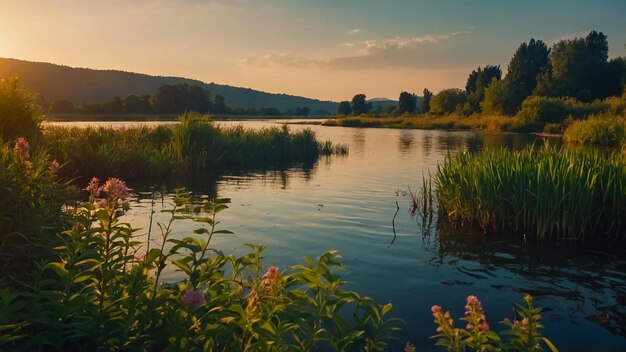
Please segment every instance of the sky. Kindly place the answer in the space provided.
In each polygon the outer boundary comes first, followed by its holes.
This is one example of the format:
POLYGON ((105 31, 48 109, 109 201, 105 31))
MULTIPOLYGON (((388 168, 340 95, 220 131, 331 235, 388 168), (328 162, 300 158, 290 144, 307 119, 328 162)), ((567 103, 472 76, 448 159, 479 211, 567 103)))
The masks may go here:
POLYGON ((355 94, 364 93, 369 98, 385 97, 396 99, 403 90, 420 95, 425 87, 434 92, 453 87, 463 88, 470 72, 479 66, 500 65, 504 72, 516 47, 532 38, 541 39, 550 46, 561 39, 584 36, 592 29, 607 34, 610 48, 609 57, 626 56, 626 0, 337 0, 39 0, 0 0, 0 57, 4 57, 98 69, 113 69, 157 75, 189 77, 204 81, 333 101, 350 100, 355 94))

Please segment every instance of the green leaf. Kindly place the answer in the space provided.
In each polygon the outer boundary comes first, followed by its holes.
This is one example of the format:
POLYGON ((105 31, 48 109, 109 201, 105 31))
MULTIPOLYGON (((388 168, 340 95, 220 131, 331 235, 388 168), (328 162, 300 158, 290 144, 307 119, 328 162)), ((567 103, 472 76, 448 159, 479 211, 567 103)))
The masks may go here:
POLYGON ((51 262, 53 263, 48 263, 45 267, 45 268, 50 269, 56 272, 61 278, 65 279, 69 273, 68 271, 65 267, 65 263, 59 262, 51 262))

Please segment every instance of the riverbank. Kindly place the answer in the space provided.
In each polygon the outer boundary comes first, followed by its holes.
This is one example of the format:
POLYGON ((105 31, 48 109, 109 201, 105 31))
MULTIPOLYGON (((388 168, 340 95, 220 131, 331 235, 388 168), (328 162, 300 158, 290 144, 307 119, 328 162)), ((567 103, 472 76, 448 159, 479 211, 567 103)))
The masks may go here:
POLYGON ((451 130, 480 130, 490 132, 542 132, 537 129, 535 124, 525 123, 520 119, 502 115, 473 115, 468 117, 459 115, 430 115, 420 115, 401 117, 369 117, 365 116, 353 117, 343 117, 326 120, 321 124, 327 126, 355 127, 374 128, 395 128, 418 129, 451 130))

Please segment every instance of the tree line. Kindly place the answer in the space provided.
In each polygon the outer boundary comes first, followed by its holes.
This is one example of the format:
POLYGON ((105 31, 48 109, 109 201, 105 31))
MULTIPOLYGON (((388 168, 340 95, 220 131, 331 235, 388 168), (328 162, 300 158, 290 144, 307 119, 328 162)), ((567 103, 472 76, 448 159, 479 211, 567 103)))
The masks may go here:
POLYGON ((179 114, 189 111, 221 115, 254 116, 307 116, 311 113, 309 107, 297 107, 282 112, 275 107, 245 108, 233 108, 227 105, 223 95, 217 95, 211 100, 210 91, 198 85, 184 84, 166 84, 159 87, 154 95, 144 94, 132 94, 125 97, 114 96, 111 100, 98 103, 83 103, 78 107, 71 100, 65 99, 55 100, 46 111, 53 113, 115 114, 179 114))
MULTIPOLYGON (((512 57, 504 77, 500 66, 486 65, 473 70, 469 75, 464 89, 455 88, 445 89, 435 94, 425 88, 421 100, 414 94, 407 92, 400 93, 397 105, 387 109, 384 114, 394 115, 424 113, 469 115, 477 113, 515 115, 520 109, 524 101, 530 97, 573 98, 582 103, 586 103, 622 94, 626 85, 626 58, 620 57, 608 60, 608 45, 607 36, 600 32, 593 30, 586 37, 561 40, 550 48, 541 40, 532 39, 519 45, 512 57)), ((350 101, 341 101, 336 114, 346 116, 372 113, 372 105, 365 102, 365 94, 358 94, 350 101)))

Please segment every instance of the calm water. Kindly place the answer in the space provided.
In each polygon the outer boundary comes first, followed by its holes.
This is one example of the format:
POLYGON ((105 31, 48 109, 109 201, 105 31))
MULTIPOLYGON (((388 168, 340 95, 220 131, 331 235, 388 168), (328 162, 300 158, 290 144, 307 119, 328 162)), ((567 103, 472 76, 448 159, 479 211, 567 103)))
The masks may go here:
MULTIPOLYGON (((455 230, 437 227, 425 236, 419 220, 410 216, 407 188, 417 189, 423 176, 433 171, 449 151, 490 147, 518 148, 531 143, 544 144, 542 138, 513 135, 484 135, 472 132, 454 132, 386 129, 352 129, 335 127, 291 125, 291 129, 312 128, 320 138, 349 145, 350 155, 322 158, 315 165, 272 171, 232 172, 187 185, 197 193, 214 193, 232 200, 229 210, 219 214, 220 225, 236 234, 214 238, 214 247, 226 252, 247 253, 246 243, 267 244, 265 264, 284 267, 301 262, 304 256, 315 257, 329 249, 336 249, 342 254, 346 268, 345 279, 351 282, 350 288, 384 303, 394 303, 392 313, 407 323, 392 343, 395 350, 401 350, 406 341, 412 341, 421 350, 433 350, 434 328, 429 307, 436 303, 460 318, 467 294, 475 294, 482 300, 492 327, 501 330, 496 322, 511 314, 513 304, 526 292, 535 296, 537 305, 544 307, 545 334, 563 351, 626 351, 626 259, 622 252, 612 253, 566 244, 550 248, 539 248, 509 239, 489 238, 479 232, 455 230), (395 221, 397 237, 393 244, 392 220, 396 211, 396 201, 400 209, 395 221)), ((138 198, 127 218, 137 226, 147 226, 151 200, 138 198)), ((175 236, 189 235, 196 224, 180 221, 175 227, 175 236)), ((243 123, 245 127, 256 128, 272 125, 273 121, 221 122, 226 125, 243 123)), ((177 274, 170 271, 168 278, 176 281, 177 274)), ((157 213, 159 222, 167 219, 157 213)))

